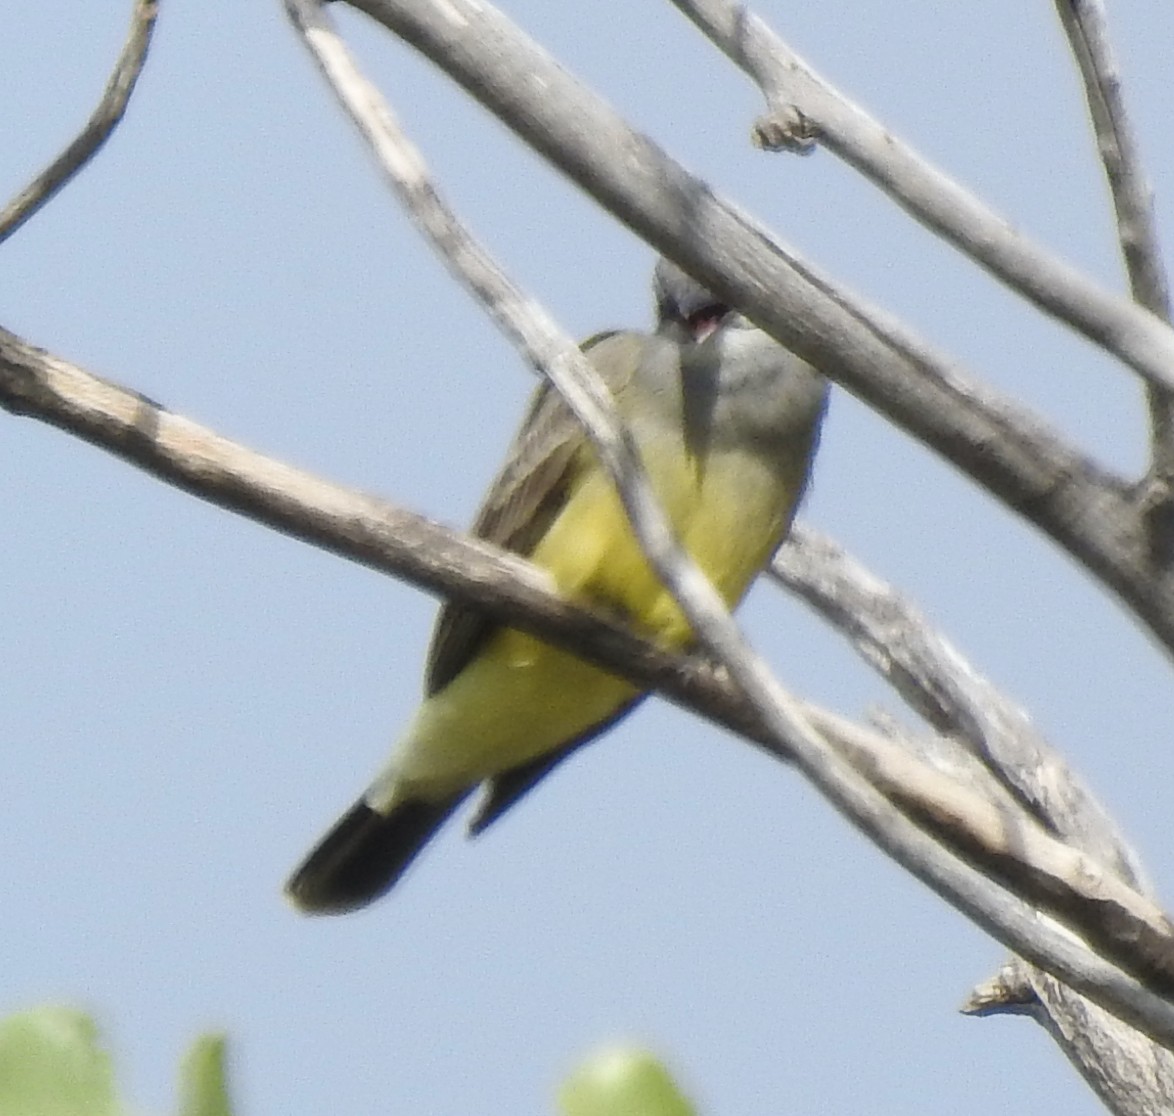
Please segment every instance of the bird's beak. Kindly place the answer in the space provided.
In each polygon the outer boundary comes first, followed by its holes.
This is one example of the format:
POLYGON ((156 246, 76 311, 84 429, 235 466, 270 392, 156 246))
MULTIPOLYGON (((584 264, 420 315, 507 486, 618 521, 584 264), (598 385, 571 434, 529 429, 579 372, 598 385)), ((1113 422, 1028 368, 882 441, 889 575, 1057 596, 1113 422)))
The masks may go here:
POLYGON ((710 304, 689 315, 686 319, 686 325, 695 343, 700 344, 714 334, 719 328, 730 312, 728 307, 720 304, 710 304))

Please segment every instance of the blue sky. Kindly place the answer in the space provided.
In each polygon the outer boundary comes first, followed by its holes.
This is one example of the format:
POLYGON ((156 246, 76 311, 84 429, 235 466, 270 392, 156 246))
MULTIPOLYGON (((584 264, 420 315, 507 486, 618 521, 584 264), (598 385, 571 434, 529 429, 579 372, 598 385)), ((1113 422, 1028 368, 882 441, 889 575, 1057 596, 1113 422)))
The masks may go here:
MULTIPOLYGON (((435 601, 417 591, 201 503, 45 426, 0 414, 0 519, 5 525, 0 634, 1 1011, 58 1000, 93 1008, 115 1047, 123 1083, 140 1111, 169 1109, 176 1058, 197 1030, 224 1026, 232 1038, 234 1084, 243 1114, 550 1111, 557 1081, 599 1044, 631 1038, 663 1054, 706 1113, 1100 1111, 1049 1040, 1026 1020, 965 1020, 955 1005, 999 964, 1002 950, 859 838, 793 773, 683 713, 653 702, 562 770, 498 827, 472 843, 453 825, 390 899, 347 920, 305 921, 281 901, 280 882, 318 833, 357 792, 414 706, 435 601)), ((277 5, 170 2, 130 115, 98 161, 4 247, 0 322, 29 339, 253 447, 460 526, 468 520, 510 437, 533 379, 422 246, 314 73, 277 5)), ((1026 705, 1135 839, 1164 897, 1174 882, 1168 848, 1174 703, 1167 665, 1122 611, 1049 544, 916 444, 837 391, 805 517, 913 595, 980 668, 1026 705)), ((763 156, 747 144, 757 94, 668 4, 514 2, 505 10, 670 151, 843 282, 892 310, 1121 471, 1144 460, 1138 385, 1080 340, 1038 317, 924 232, 832 157, 763 156)), ((1113 288, 1123 285, 1105 197, 1071 67, 1049 4, 901 5, 786 5, 768 0, 758 8, 816 67, 1023 228, 1113 288)), ((648 323, 651 253, 405 48, 341 9, 339 18, 459 210, 523 285, 543 298, 572 334, 648 323)), ((0 194, 15 193, 89 114, 123 38, 127 5, 76 0, 13 7, 8 16, 0 194)), ((741 612, 747 630, 792 689, 853 715, 896 702, 798 603, 762 586, 741 612)), ((1174 227, 1169 67, 1174 12, 1164 0, 1137 0, 1111 13, 1164 228, 1174 227)))

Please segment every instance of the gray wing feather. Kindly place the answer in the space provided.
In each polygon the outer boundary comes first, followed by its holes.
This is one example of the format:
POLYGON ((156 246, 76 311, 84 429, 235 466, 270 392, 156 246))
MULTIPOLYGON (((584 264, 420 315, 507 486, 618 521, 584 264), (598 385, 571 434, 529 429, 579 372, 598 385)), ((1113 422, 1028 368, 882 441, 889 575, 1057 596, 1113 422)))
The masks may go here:
MULTIPOLYGON (((472 534, 520 555, 529 555, 565 504, 570 485, 580 466, 584 438, 580 425, 556 391, 546 382, 537 389, 501 472, 492 484, 471 528, 472 534)), ((428 696, 443 688, 462 670, 498 626, 496 621, 469 607, 452 603, 443 606, 438 616, 427 661, 424 690, 428 696)), ((646 340, 640 334, 602 333, 591 337, 581 345, 612 391, 618 391, 630 375, 636 360, 630 349, 646 340)))

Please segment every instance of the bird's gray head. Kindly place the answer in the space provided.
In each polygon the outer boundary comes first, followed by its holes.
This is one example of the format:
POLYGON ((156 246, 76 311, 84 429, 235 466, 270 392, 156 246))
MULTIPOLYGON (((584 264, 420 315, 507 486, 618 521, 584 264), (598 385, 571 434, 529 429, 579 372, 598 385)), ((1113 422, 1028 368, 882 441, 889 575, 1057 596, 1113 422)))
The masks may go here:
POLYGON ((696 343, 702 342, 725 325, 750 325, 740 314, 688 275, 666 257, 659 257, 652 276, 657 318, 657 333, 678 340, 690 340, 696 343))
POLYGON ((813 368, 753 324, 748 318, 713 294, 666 258, 659 258, 654 269, 653 285, 657 317, 656 334, 678 346, 681 374, 692 390, 687 392, 692 407, 719 408, 728 417, 737 416, 731 427, 743 432, 761 429, 765 440, 786 440, 799 428, 818 422, 826 401, 827 383, 813 368))

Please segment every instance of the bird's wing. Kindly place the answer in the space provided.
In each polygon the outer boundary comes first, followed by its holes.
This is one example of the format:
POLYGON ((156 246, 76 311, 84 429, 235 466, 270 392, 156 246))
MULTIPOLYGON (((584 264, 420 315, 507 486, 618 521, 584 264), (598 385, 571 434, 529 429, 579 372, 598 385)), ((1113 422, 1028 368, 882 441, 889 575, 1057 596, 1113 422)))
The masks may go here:
MULTIPOLYGON (((555 389, 545 382, 537 389, 502 470, 492 484, 471 529, 472 534, 525 557, 530 554, 564 506, 573 483, 584 463, 585 437, 580 426, 555 389)), ((497 621, 466 605, 449 603, 441 609, 435 626, 426 668, 425 691, 429 696, 441 689, 460 673, 498 626, 497 621)), ((581 346, 613 393, 621 388, 636 366, 646 337, 631 333, 600 333, 590 338, 581 346)))
POLYGON ((514 805, 557 766, 582 746, 599 736, 624 717, 648 695, 640 694, 624 704, 608 718, 592 726, 556 750, 520 766, 501 772, 486 782, 485 791, 469 823, 469 833, 474 836, 481 833, 514 805))

